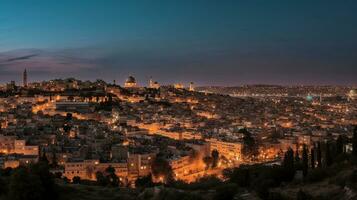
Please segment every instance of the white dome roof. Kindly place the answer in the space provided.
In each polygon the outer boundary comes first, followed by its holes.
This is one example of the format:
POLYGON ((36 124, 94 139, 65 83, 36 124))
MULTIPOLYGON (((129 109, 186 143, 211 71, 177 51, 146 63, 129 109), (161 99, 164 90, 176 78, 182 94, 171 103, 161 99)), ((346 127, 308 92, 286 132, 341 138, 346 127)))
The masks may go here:
POLYGON ((350 90, 350 92, 348 94, 349 98, 354 99, 352 100, 357 99, 357 90, 355 89, 354 89, 350 90))

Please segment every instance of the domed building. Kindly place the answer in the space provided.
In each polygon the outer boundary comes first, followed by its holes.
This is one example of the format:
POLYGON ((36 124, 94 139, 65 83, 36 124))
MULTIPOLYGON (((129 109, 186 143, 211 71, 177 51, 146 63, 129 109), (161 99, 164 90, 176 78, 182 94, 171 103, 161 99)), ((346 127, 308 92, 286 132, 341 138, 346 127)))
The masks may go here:
POLYGON ((352 91, 351 89, 347 95, 350 100, 357 100, 357 90, 356 89, 352 89, 352 91))
POLYGON ((313 101, 314 97, 310 94, 309 93, 306 97, 306 100, 309 101, 313 101))
POLYGON ((125 88, 133 88, 137 87, 137 83, 135 78, 133 76, 129 76, 126 81, 124 85, 125 88))
POLYGON ((160 88, 160 84, 156 81, 153 81, 151 77, 150 76, 149 84, 149 88, 155 89, 159 89, 160 88))

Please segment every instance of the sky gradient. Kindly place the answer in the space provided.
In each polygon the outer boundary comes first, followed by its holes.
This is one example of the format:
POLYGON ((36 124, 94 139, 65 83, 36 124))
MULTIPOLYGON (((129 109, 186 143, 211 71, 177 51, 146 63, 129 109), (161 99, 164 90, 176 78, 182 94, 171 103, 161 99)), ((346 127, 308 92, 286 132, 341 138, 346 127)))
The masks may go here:
POLYGON ((357 0, 333 0, 290 0, 273 0, 269 1, 259 0, 242 1, 238 0, 193 0, 164 1, 152 0, 108 0, 102 1, 82 0, 0 0, 0 82, 7 82, 11 80, 20 81, 22 71, 27 68, 30 81, 69 77, 94 80, 101 79, 123 83, 128 75, 136 76, 140 84, 145 84, 150 76, 161 83, 188 82, 193 81, 198 85, 210 85, 273 84, 295 85, 300 84, 324 84, 357 85, 357 0))

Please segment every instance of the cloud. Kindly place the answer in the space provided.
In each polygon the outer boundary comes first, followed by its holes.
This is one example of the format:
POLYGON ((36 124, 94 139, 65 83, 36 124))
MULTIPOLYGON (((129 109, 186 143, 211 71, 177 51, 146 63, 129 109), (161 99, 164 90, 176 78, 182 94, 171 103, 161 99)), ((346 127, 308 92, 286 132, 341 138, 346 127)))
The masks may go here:
POLYGON ((58 50, 50 50, 28 49, 21 49, 5 52, 0 52, 0 71, 5 72, 15 72, 22 71, 25 67, 33 71, 44 72, 75 72, 84 69, 92 68, 96 67, 95 56, 91 55, 82 55, 80 50, 73 56, 72 52, 77 50, 68 50, 64 49, 58 50))
POLYGON ((24 60, 29 59, 33 57, 37 56, 37 54, 31 54, 33 55, 28 55, 24 56, 11 58, 6 61, 9 62, 20 60, 24 60))

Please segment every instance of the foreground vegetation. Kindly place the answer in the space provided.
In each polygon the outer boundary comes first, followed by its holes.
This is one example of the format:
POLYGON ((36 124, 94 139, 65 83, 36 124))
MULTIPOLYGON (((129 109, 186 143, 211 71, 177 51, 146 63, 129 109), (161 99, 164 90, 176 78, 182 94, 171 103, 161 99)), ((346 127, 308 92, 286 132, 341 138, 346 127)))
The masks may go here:
POLYGON ((97 181, 87 181, 76 178, 70 184, 66 178, 61 178, 61 174, 51 174, 48 162, 44 158, 35 164, 27 166, 21 166, 15 169, 0 169, 0 200, 69 200, 73 199, 80 200, 129 200, 133 199, 146 200, 222 200, 241 199, 286 200, 290 199, 297 200, 330 200, 337 199, 348 200, 357 199, 357 127, 351 141, 341 135, 336 141, 332 140, 324 143, 317 143, 310 151, 304 146, 301 152, 290 149, 286 152, 281 165, 243 165, 238 168, 228 169, 223 172, 224 180, 213 177, 205 177, 191 184, 171 179, 164 184, 153 183, 151 176, 141 178, 136 181, 136 189, 122 188, 112 168, 108 168, 104 174, 97 174, 97 181), (344 152, 344 146, 347 142, 351 142, 354 150, 350 153, 344 152))

